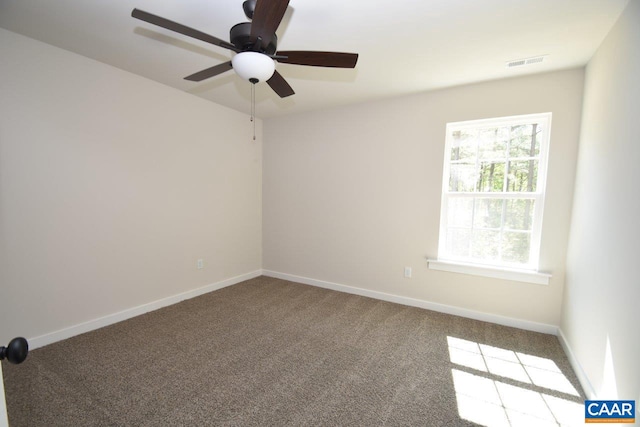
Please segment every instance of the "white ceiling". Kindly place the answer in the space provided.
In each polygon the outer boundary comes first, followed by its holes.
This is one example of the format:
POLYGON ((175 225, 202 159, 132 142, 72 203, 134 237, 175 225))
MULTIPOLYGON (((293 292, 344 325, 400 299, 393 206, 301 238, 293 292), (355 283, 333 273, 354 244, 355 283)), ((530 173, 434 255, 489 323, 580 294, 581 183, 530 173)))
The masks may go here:
MULTIPOLYGON (((256 86, 257 115, 264 118, 424 91, 462 84, 581 66, 587 62, 615 22, 629 0, 304 0, 292 0, 278 31, 278 50, 322 50, 360 53, 356 69, 336 69, 277 64, 277 68, 297 93, 282 100, 263 82, 256 86), (544 63, 507 70, 505 61, 548 54, 544 63)), ((232 25, 247 21, 239 0, 0 0, 0 26, 7 29, 125 70, 243 112, 250 111, 250 84, 231 71, 199 83, 185 81, 182 77, 231 59, 232 52, 164 29, 130 17, 132 9, 138 8, 227 40, 232 25)))

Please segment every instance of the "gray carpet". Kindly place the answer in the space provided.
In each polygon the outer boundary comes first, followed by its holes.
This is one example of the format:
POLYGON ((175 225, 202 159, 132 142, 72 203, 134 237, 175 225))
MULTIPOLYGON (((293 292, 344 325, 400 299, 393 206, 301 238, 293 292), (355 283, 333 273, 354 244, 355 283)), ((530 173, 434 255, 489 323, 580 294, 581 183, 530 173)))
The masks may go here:
MULTIPOLYGON (((10 426, 187 426, 196 425, 255 426, 355 425, 366 426, 417 425, 438 426, 479 425, 461 416, 451 370, 495 380, 496 376, 451 361, 448 336, 552 360, 581 395, 574 396, 533 384, 526 385, 529 393, 560 397, 566 401, 580 403, 584 396, 556 337, 491 324, 266 277, 260 277, 33 351, 23 365, 11 365, 2 361, 10 426)), ((500 384, 522 386, 521 381, 499 376, 500 384)), ((491 425, 491 415, 485 413, 479 424, 491 425)))

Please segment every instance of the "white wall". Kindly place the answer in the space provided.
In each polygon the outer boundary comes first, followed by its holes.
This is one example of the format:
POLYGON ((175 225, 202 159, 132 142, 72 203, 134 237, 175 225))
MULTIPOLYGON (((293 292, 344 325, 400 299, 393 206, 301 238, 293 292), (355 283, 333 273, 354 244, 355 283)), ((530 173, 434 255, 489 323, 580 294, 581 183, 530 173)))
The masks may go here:
POLYGON ((619 20, 589 63, 586 71, 584 106, 572 223, 567 261, 567 276, 561 328, 589 382, 584 389, 602 398, 634 399, 640 403, 640 278, 640 222, 640 193, 638 187, 640 180, 640 17, 640 1, 631 1, 619 20))
POLYGON ((343 285, 549 325, 559 325, 566 250, 582 101, 583 69, 566 71, 490 82, 338 109, 265 120, 263 181, 263 269, 343 285), (545 286, 429 270, 424 257, 437 257, 439 217, 446 122, 549 111, 553 113, 546 212, 542 239, 541 270, 553 273, 550 285, 545 286), (403 279, 403 266, 413 266, 413 279, 403 279))
POLYGON ((0 343, 6 344, 15 336, 33 338, 254 271, 261 268, 261 143, 252 141, 252 126, 247 116, 123 71, 7 31, 0 29, 0 226, 0 343), (196 259, 205 259, 205 269, 196 270, 196 259))

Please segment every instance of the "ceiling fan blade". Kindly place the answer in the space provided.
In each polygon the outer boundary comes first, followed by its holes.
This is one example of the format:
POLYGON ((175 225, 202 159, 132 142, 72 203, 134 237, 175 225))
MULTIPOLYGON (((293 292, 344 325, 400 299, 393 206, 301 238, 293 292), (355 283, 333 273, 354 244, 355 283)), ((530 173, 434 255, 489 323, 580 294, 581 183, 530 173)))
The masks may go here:
POLYGON ((253 16, 251 27, 251 32, 250 36, 252 41, 256 41, 259 37, 261 40, 261 46, 264 50, 270 44, 271 40, 282 20, 290 0, 257 0, 253 16))
POLYGON ((237 52, 240 50, 230 43, 218 38, 186 26, 144 11, 134 8, 130 16, 161 27, 187 36, 203 41, 237 52))
POLYGON ((277 70, 276 70, 271 78, 267 82, 270 87, 282 98, 284 98, 292 95, 295 93, 291 87, 277 70))
POLYGON ((358 54, 350 53, 333 52, 311 51, 277 51, 278 62, 301 65, 325 67, 346 68, 354 68, 358 59, 358 54), (280 55, 286 57, 286 59, 279 59, 280 55))
POLYGON ((231 60, 227 62, 223 63, 206 69, 188 76, 184 78, 186 80, 198 82, 220 74, 232 69, 232 65, 231 60))

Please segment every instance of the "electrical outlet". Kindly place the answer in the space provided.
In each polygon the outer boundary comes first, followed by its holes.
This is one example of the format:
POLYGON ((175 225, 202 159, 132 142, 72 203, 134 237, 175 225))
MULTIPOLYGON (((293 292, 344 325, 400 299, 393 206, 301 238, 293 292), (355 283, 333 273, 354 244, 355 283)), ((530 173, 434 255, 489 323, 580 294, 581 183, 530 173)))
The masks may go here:
POLYGON ((411 278, 412 276, 412 268, 410 267, 405 267, 404 270, 404 277, 407 278, 411 278))
POLYGON ((203 259, 198 259, 197 262, 197 269, 202 269, 204 268, 204 264, 203 259))

